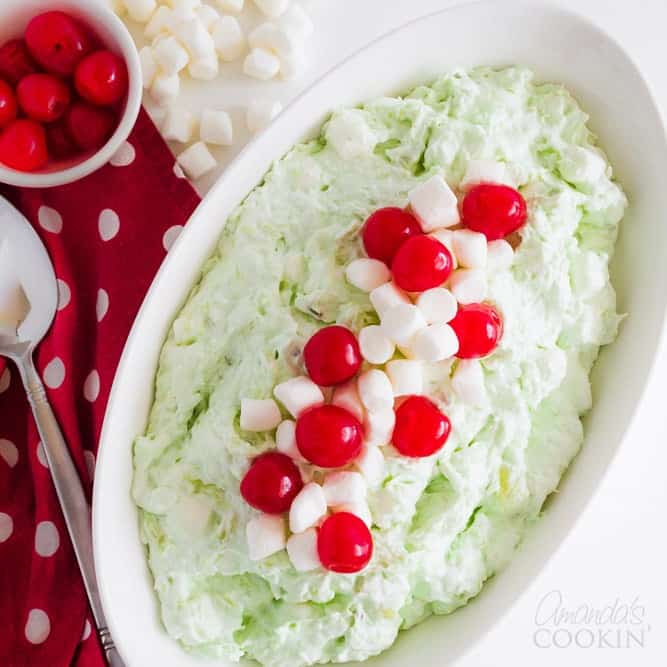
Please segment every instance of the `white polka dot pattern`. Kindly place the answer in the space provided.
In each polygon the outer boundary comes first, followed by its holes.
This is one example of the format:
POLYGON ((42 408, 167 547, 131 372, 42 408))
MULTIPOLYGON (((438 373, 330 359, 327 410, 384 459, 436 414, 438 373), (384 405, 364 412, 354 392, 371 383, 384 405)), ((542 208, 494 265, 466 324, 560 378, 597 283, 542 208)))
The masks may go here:
POLYGON ((13 521, 11 516, 3 512, 0 512, 0 543, 7 541, 13 532, 13 521))
POLYGON ((53 208, 46 206, 41 206, 38 212, 38 221, 41 227, 47 231, 56 234, 60 234, 63 227, 63 221, 61 215, 53 208))
POLYGON ((0 439, 0 458, 4 459, 8 466, 11 468, 15 467, 19 458, 19 453, 15 444, 7 439, 0 439))
POLYGON ((179 236, 183 229, 183 225, 175 225, 166 230, 163 237, 163 246, 168 253, 169 251, 179 236))
POLYGON ((91 633, 91 625, 88 619, 86 619, 84 625, 83 631, 81 639, 82 642, 87 640, 90 637, 91 633))
POLYGON ((57 279, 58 299, 57 310, 60 311, 67 307, 71 300, 71 291, 67 283, 61 279, 57 279))
POLYGON ((92 403, 98 398, 100 390, 100 378, 97 371, 93 369, 84 382, 83 393, 86 400, 92 403))
POLYGON ((101 322, 104 318, 108 311, 109 305, 109 296, 105 289, 99 289, 97 294, 96 309, 96 317, 98 322, 101 322))
POLYGON ((136 152, 132 144, 128 142, 124 142, 110 160, 110 164, 115 167, 126 167, 133 163, 136 156, 136 152))
POLYGON ((116 212, 111 209, 104 209, 100 214, 98 222, 99 233, 102 240, 107 242, 113 239, 118 233, 120 229, 120 219, 116 212))
POLYGON ((58 531, 54 523, 50 521, 42 521, 37 526, 35 534, 35 550, 37 554, 43 557, 49 557, 56 553, 60 544, 60 539, 58 531))
POLYGON ((42 466, 48 469, 48 461, 44 449, 43 444, 40 440, 36 448, 36 455, 39 462, 42 466))
POLYGON ((43 374, 43 378, 46 385, 51 389, 56 389, 60 387, 64 381, 66 373, 66 370, 63 362, 59 357, 55 357, 45 368, 43 374))
POLYGON ((29 613, 25 628, 25 638, 32 644, 42 644, 48 637, 50 633, 50 620, 46 612, 40 609, 32 609, 29 613))

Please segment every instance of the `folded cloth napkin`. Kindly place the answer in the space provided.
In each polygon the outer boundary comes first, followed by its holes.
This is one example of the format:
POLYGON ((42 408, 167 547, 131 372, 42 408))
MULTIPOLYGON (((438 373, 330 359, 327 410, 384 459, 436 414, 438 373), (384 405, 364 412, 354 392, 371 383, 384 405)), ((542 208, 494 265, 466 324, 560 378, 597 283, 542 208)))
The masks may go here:
MULTIPOLYGON (((148 286, 169 249, 200 199, 175 164, 174 157, 143 110, 131 136, 106 167, 77 183, 49 190, 21 190, 0 186, 0 191, 29 219, 49 251, 58 280, 58 310, 53 327, 37 351, 36 364, 84 485, 90 489, 93 479, 97 443, 113 378, 128 333, 148 286)), ((7 667, 102 667, 105 663, 95 632, 78 569, 39 439, 21 383, 14 368, 0 359, 0 665, 7 667)))

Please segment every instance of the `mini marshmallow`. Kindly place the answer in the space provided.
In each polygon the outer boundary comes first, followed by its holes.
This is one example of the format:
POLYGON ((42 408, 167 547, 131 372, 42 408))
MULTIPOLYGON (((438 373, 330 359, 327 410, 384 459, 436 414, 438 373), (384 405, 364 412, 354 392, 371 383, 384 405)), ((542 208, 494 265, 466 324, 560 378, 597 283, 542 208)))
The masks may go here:
POLYGON ((188 67, 188 72, 193 79, 209 81, 217 77, 219 70, 218 57, 215 51, 211 51, 207 56, 194 59, 191 61, 188 67))
POLYGON ((488 160, 471 160, 468 164, 465 174, 459 185, 462 190, 466 190, 473 186, 481 183, 504 184, 510 184, 511 180, 508 175, 505 164, 496 161, 488 160))
POLYGON ((169 75, 158 73, 150 87, 150 92, 151 96, 156 103, 161 106, 166 106, 174 100, 178 95, 180 88, 180 80, 178 74, 169 75))
POLYGON ((449 322, 455 317, 457 310, 457 302, 454 296, 448 289, 440 287, 436 287, 427 290, 419 294, 415 302, 427 323, 430 324, 438 322, 449 322))
POLYGON ((173 21, 173 14, 172 10, 165 6, 159 6, 152 16, 150 20, 146 25, 144 31, 144 35, 148 40, 152 40, 162 33, 168 31, 173 21))
POLYGON ((485 298, 487 290, 487 283, 485 271, 480 269, 459 269, 454 271, 449 280, 449 289, 459 303, 464 304, 476 303, 481 301, 485 298))
POLYGON ((174 36, 168 36, 157 40, 153 49, 153 55, 156 62, 163 73, 168 76, 179 72, 186 67, 190 60, 189 53, 179 42, 174 36))
POLYGON ((212 31, 212 36, 215 48, 221 59, 226 62, 230 62, 239 59, 243 52, 245 47, 245 39, 240 25, 237 19, 231 16, 224 16, 214 24, 212 31))
POLYGON ((376 325, 371 325, 361 329, 358 340, 362 356, 370 363, 380 365, 385 363, 393 356, 395 349, 395 345, 384 333, 381 327, 376 325))
POLYGON ((229 146, 233 144, 233 128, 230 115, 226 111, 210 109, 205 109, 202 113, 200 124, 200 139, 206 143, 224 146, 229 146))
POLYGON ((440 361, 452 357, 458 351, 459 345, 458 339, 454 331, 448 324, 442 323, 438 323, 429 325, 418 332, 415 336, 410 348, 411 353, 414 358, 418 360, 433 362, 440 361))
POLYGON ((182 143, 186 143, 190 141, 196 129, 196 120, 193 114, 186 110, 173 108, 168 109, 161 131, 163 136, 167 141, 177 141, 182 143))
POLYGON ((423 392, 423 362, 416 360, 400 359, 389 362, 386 367, 387 374, 390 379, 395 397, 410 395, 421 395, 423 392))
POLYGON ((254 0, 255 5, 259 8, 262 13, 271 18, 276 18, 282 15, 286 10, 289 4, 289 0, 254 0))
POLYGON ((361 258, 351 262, 346 268, 345 273, 348 282, 364 292, 370 292, 380 286, 390 281, 391 277, 391 273, 388 267, 382 262, 376 259, 361 258))
POLYGON ((193 14, 202 4, 201 0, 168 0, 168 4, 170 4, 173 10, 179 12, 186 14, 193 14))
POLYGON ((293 566, 298 572, 304 572, 313 570, 319 568, 321 565, 318 553, 317 544, 318 534, 316 528, 311 528, 301 533, 291 535, 287 541, 286 547, 288 555, 293 566))
POLYGON ((201 5, 195 9, 195 15, 209 32, 211 31, 215 23, 221 18, 219 13, 212 7, 208 5, 201 5))
POLYGON ((248 129, 252 134, 260 131, 269 125, 274 118, 282 111, 282 105, 279 101, 263 100, 254 99, 249 105, 246 112, 246 124, 248 129))
POLYGON ((158 72, 158 67, 154 57, 151 47, 145 45, 139 52, 139 57, 141 68, 143 85, 144 89, 149 89, 151 86, 158 72))
POLYGON ((367 412, 364 421, 364 441, 367 446, 383 446, 389 444, 391 441, 395 424, 395 413, 392 407, 377 411, 367 412))
POLYGON ((278 451, 287 455, 299 462, 306 461, 298 449, 296 442, 295 430, 296 426, 295 422, 291 420, 283 420, 278 426, 276 433, 276 446, 278 451))
POLYGON ((458 362, 452 378, 452 387, 461 400, 472 405, 479 405, 484 403, 486 398, 486 394, 483 369, 479 361, 475 359, 466 359, 458 362))
POLYGON ((295 418, 299 416, 304 410, 324 403, 324 397, 320 387, 307 377, 303 376, 299 376, 288 380, 277 385, 274 389, 274 395, 295 418))
POLYGON ((274 53, 282 59, 292 56, 298 47, 296 41, 284 30, 272 23, 266 22, 257 27, 248 34, 248 43, 251 48, 261 48, 274 53))
POLYGON ((377 369, 371 369, 361 374, 358 379, 358 388, 359 396, 366 409, 372 412, 380 412, 392 408, 394 399, 392 386, 390 380, 384 372, 377 369))
POLYGON ((458 267, 458 263, 454 248, 454 231, 449 229, 439 229, 429 234, 430 237, 434 238, 444 245, 449 251, 453 261, 452 268, 455 269, 458 267))
POLYGON ((181 153, 177 158, 178 164, 182 167, 186 174, 190 179, 195 180, 212 170, 217 166, 217 162, 204 143, 200 141, 194 144, 181 153))
POLYGON ((243 64, 243 72, 250 77, 266 81, 276 76, 280 69, 280 59, 268 50, 261 48, 253 48, 246 57, 243 64))
POLYGON ((334 507, 349 503, 364 501, 366 497, 367 488, 364 478, 359 472, 341 471, 327 474, 322 487, 326 501, 329 507, 334 507))
POLYGON ((357 384, 356 379, 351 379, 345 383, 336 387, 333 394, 332 400, 332 404, 340 407, 351 413, 359 422, 363 422, 365 410, 358 393, 357 384))
POLYGON ((487 240, 485 235, 481 233, 466 229, 455 230, 453 234, 454 251, 459 265, 466 268, 484 268, 487 263, 487 240))
POLYGON ((202 60, 210 57, 211 53, 215 51, 215 46, 214 39, 199 19, 197 17, 181 21, 172 27, 172 31, 175 36, 187 50, 193 60, 202 60))
POLYGON ((379 447, 365 446, 361 454, 354 463, 355 466, 364 477, 368 485, 372 488, 376 487, 384 480, 385 464, 384 455, 379 447))
POLYGON ((314 25, 312 21, 300 5, 292 3, 288 10, 283 15, 279 20, 279 25, 296 39, 304 40, 314 32, 314 25))
POLYGON ((383 318, 391 308, 400 304, 411 304, 409 296, 392 282, 388 282, 378 287, 377 287, 370 292, 370 299, 371 303, 380 317, 383 318))
POLYGON ((514 251, 511 245, 503 239, 488 242, 487 253, 487 266, 488 270, 493 270, 498 271, 508 269, 512 265, 514 257, 514 251))
POLYGON ((313 481, 305 485, 292 502, 289 513, 289 526, 292 533, 300 533, 316 525, 321 518, 324 517, 327 511, 327 502, 322 487, 313 481))
POLYGON ((372 516, 369 508, 367 502, 363 502, 351 503, 347 503, 336 508, 337 512, 348 512, 358 517, 370 528, 372 524, 372 516))
POLYGON ((344 160, 352 160, 371 154, 378 141, 378 137, 369 125, 366 116, 361 109, 348 109, 336 113, 326 126, 325 133, 326 140, 344 160))
POLYGON ((258 561, 280 551, 285 548, 286 542, 285 520, 283 516, 279 515, 261 514, 261 515, 249 521, 246 527, 246 537, 248 549, 248 555, 251 561, 258 561))
POLYGON ((415 334, 426 325, 424 318, 419 309, 414 304, 405 304, 401 303, 389 309, 382 318, 381 322, 381 326, 386 336, 395 342, 398 346, 404 346, 408 345, 415 334))
POLYGON ((156 0, 124 0, 124 5, 133 21, 141 23, 147 23, 156 9, 156 0))
POLYGON ((239 14, 243 10, 244 4, 244 0, 216 0, 219 7, 225 12, 235 13, 239 14))
POLYGON ((454 226, 460 222, 457 198, 442 176, 435 175, 413 188, 408 194, 408 197, 412 211, 419 222, 423 231, 427 233, 437 229, 454 226))
POLYGON ((257 432, 272 430, 276 428, 282 419, 278 406, 273 399, 257 399, 241 398, 240 426, 242 430, 257 432))

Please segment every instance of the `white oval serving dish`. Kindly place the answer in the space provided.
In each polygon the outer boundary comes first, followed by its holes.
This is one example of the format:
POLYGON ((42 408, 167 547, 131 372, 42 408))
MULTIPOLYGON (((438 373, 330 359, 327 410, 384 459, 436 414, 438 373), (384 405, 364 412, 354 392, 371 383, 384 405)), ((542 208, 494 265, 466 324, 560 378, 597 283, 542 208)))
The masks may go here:
POLYGON ((586 444, 563 483, 561 490, 510 565, 486 587, 475 601, 448 617, 434 617, 400 636, 394 648, 365 664, 398 667, 406 664, 449 665, 469 649, 520 596, 569 532, 617 453, 637 408, 657 351, 667 302, 667 186, 667 142, 660 116, 643 78, 624 51, 603 32, 578 16, 532 2, 500 2, 488 1, 455 8, 419 19, 377 40, 341 64, 305 92, 238 156, 198 208, 157 276, 139 314, 123 354, 110 399, 99 452, 94 495, 93 524, 97 573, 110 630, 128 667, 200 667, 207 662, 186 654, 164 631, 138 531, 137 511, 130 496, 133 439, 143 432, 151 402, 158 357, 166 333, 216 243, 228 215, 260 180, 273 161, 287 152, 291 146, 315 132, 333 109, 381 96, 402 93, 457 66, 522 64, 533 68, 541 79, 563 82, 591 115, 591 126, 599 136, 631 201, 622 229, 612 273, 621 311, 630 312, 617 341, 603 352, 594 372, 594 408, 586 423, 586 444))

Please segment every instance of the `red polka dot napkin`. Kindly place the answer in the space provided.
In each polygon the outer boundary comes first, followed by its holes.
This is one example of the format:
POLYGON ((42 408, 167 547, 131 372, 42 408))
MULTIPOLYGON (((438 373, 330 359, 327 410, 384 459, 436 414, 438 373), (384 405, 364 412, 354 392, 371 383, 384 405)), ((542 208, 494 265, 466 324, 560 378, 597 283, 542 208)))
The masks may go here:
MULTIPOLYGON (((49 190, 19 190, 1 186, 0 190, 32 223, 51 255, 58 280, 59 306, 53 327, 38 350, 35 360, 83 483, 90 490, 93 478, 97 442, 112 381, 126 337, 145 293, 166 254, 200 199, 175 165, 174 158, 143 110, 133 133, 107 167, 77 183, 49 190)), ((96 638, 77 566, 41 445, 16 369, 0 359, 0 664, 4 667, 102 667, 105 663, 96 638)))

